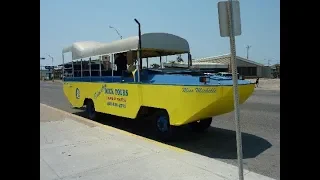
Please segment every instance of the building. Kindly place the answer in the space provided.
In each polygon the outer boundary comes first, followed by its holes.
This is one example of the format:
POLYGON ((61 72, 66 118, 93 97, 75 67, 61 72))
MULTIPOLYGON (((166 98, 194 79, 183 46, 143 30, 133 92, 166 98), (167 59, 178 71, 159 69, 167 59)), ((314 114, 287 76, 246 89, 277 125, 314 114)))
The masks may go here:
MULTIPOLYGON (((238 73, 246 78, 252 78, 261 77, 270 78, 272 74, 270 68, 271 67, 265 67, 264 65, 251 60, 246 59, 238 56, 236 56, 237 68, 238 73)), ((227 55, 223 55, 211 57, 201 58, 193 61, 193 64, 197 62, 216 63, 227 65, 229 70, 231 71, 230 67, 230 62, 231 58, 230 54, 225 54, 227 55)))
POLYGON ((271 68, 272 72, 271 72, 274 78, 280 78, 280 64, 275 64, 271 66, 271 68))

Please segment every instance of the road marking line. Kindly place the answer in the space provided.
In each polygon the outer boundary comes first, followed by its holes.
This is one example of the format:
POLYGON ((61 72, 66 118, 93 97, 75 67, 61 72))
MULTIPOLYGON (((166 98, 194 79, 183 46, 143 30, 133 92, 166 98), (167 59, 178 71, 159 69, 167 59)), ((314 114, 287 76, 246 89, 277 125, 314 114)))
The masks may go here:
POLYGON ((111 126, 105 125, 91 120, 74 114, 68 112, 42 103, 39 104, 53 110, 61 113, 78 119, 87 123, 91 123, 98 126, 106 129, 115 131, 119 132, 128 136, 133 136, 131 137, 139 138, 146 141, 156 144, 156 145, 164 147, 175 151, 181 153, 189 152, 189 151, 176 147, 166 144, 150 139, 146 138, 142 136, 137 135, 123 130, 115 128, 111 126))

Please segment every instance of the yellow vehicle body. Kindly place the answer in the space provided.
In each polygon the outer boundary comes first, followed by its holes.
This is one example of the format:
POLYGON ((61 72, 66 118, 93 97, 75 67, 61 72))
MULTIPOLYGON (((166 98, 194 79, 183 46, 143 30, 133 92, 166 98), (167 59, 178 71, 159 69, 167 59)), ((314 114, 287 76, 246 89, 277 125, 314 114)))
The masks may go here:
MULTIPOLYGON (((94 102, 95 110, 98 112, 134 119, 136 118, 141 107, 150 107, 163 109, 167 111, 170 119, 170 125, 178 126, 186 124, 206 118, 215 116, 230 112, 234 110, 233 91, 233 86, 227 85, 222 86, 203 85, 199 86, 195 85, 168 85, 152 84, 130 83, 121 83, 85 82, 64 82, 63 89, 65 95, 73 107, 83 107, 85 99, 90 99, 94 102)), ((253 84, 239 84, 239 103, 241 104, 247 100, 253 92, 255 85, 253 84)))

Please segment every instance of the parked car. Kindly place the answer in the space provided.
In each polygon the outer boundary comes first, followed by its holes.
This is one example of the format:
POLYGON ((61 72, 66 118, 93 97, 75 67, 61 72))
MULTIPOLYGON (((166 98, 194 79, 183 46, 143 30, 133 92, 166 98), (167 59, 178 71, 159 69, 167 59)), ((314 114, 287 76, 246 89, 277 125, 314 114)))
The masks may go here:
MULTIPOLYGON (((226 72, 219 72, 214 75, 220 76, 233 78, 232 77, 232 73, 226 72)), ((240 73, 237 73, 238 77, 238 79, 244 79, 244 77, 240 75, 238 74, 240 73)))

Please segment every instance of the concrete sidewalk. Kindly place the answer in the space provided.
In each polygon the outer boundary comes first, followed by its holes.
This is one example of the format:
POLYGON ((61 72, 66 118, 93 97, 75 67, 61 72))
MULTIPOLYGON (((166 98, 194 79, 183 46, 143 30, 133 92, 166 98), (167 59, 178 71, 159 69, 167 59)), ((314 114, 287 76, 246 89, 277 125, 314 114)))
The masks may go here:
MULTIPOLYGON (((238 179, 238 168, 220 161, 190 152, 120 130, 91 121, 86 119, 54 108, 40 103, 40 176, 41 180, 56 180, 60 179, 67 180, 75 179, 92 180, 118 180, 122 179, 139 180, 145 179, 152 180, 207 180, 234 180, 238 179)), ((271 180, 272 178, 267 177, 245 170, 245 180, 271 180)))

